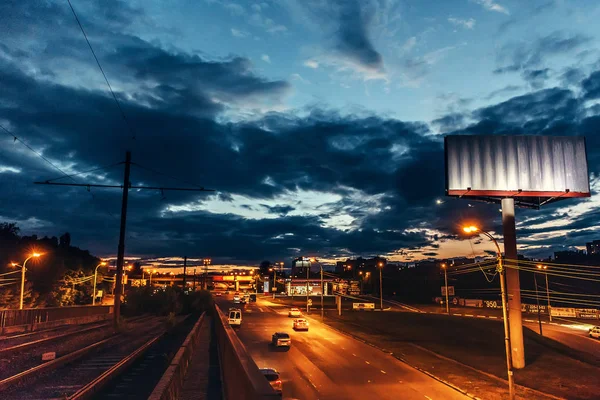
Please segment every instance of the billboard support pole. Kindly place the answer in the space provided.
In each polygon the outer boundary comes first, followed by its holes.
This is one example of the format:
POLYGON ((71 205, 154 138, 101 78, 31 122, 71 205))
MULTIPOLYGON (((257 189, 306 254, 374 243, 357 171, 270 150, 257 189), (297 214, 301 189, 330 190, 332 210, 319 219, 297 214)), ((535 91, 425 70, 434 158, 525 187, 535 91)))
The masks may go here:
MULTIPOLYGON (((525 362, 521 304, 520 283, 519 271, 515 264, 515 268, 506 268, 505 272, 507 289, 510 327, 510 337, 513 368, 518 369, 524 368, 525 362)), ((504 248, 505 256, 508 262, 517 263, 516 231, 514 202, 514 198, 503 198, 501 202, 504 239, 504 248)))

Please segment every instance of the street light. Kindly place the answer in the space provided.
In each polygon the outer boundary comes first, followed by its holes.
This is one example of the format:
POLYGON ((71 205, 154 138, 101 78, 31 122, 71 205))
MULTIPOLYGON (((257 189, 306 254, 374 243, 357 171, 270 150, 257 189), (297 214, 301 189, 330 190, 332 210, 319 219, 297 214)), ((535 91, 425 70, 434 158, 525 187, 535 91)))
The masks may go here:
POLYGON ((514 400, 515 398, 513 373, 512 368, 512 361, 511 346, 509 332, 509 324, 507 312, 506 286, 505 277, 505 270, 502 263, 502 254, 498 242, 489 232, 482 230, 475 226, 472 225, 463 227, 463 231, 466 233, 479 233, 484 235, 490 239, 494 244, 496 248, 498 264, 497 265, 497 270, 500 274, 501 295, 502 299, 503 315, 506 357, 509 388, 509 396, 510 400, 514 400))
POLYGON ((442 262, 441 267, 444 271, 445 279, 445 283, 446 301, 446 309, 448 315, 449 313, 449 306, 448 289, 447 270, 447 266, 444 262, 443 264, 442 262))
POLYGON ((316 258, 314 258, 310 260, 317 263, 318 263, 320 268, 321 284, 321 315, 322 321, 324 318, 324 286, 323 271, 323 267, 321 263, 316 260, 316 258))
POLYGON ((108 264, 105 262, 101 262, 96 266, 94 276, 93 295, 93 305, 95 305, 96 293, 97 274, 98 269, 100 266, 104 266, 108 264))
POLYGON ((379 273, 380 289, 379 288, 380 296, 380 309, 383 310, 383 303, 382 284, 382 274, 383 266, 384 266, 383 262, 379 262, 378 264, 380 275, 379 273))
MULTIPOLYGON (((212 260, 210 259, 203 259, 203 263, 205 268, 204 279, 204 290, 208 290, 208 281, 207 283, 208 277, 208 265, 210 265, 212 260)), ((237 291, 237 288, 236 289, 237 291)))
POLYGON ((16 263, 12 263, 10 264, 14 267, 21 267, 22 271, 21 282, 20 302, 19 309, 23 309, 24 286, 25 282, 25 277, 26 265, 28 261, 32 258, 38 258, 44 254, 42 253, 33 252, 29 257, 25 259, 22 266, 16 263))
MULTIPOLYGON (((549 321, 552 322, 551 308, 550 299, 549 289, 548 280, 548 276, 547 272, 544 272, 546 282, 547 294, 548 311, 549 317, 549 321)), ((537 265, 538 269, 546 271, 548 267, 545 265, 537 265)), ((537 290, 537 285, 536 288, 537 290)))

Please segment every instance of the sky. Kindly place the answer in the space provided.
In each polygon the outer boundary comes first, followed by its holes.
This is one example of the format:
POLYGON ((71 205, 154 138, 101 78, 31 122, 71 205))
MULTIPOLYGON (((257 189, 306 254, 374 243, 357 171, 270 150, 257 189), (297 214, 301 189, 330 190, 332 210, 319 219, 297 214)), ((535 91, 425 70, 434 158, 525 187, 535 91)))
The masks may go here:
POLYGON ((537 210, 517 209, 518 251, 531 257, 548 257, 553 251, 584 248, 586 242, 600 238, 597 222, 600 218, 600 52, 600 2, 588 0, 446 0, 272 0, 70 1, 116 98, 116 102, 66 0, 6 1, 0 3, 0 221, 17 222, 24 234, 56 236, 70 231, 72 243, 101 256, 115 255, 118 243, 121 190, 32 184, 36 181, 118 185, 122 183, 125 151, 132 152, 131 184, 135 186, 209 188, 215 192, 130 190, 125 253, 133 257, 209 257, 219 264, 254 264, 264 260, 286 260, 305 255, 330 260, 379 255, 398 261, 478 255, 494 250, 489 240, 461 238, 458 231, 463 221, 474 221, 501 238, 501 216, 498 205, 445 197, 443 139, 447 134, 584 135, 587 143, 591 198, 557 202, 537 210))

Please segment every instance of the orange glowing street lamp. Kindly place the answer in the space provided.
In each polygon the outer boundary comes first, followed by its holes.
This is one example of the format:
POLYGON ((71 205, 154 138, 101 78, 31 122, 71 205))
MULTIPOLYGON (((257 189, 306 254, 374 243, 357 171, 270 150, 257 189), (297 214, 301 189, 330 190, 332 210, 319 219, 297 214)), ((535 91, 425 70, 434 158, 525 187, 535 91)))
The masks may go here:
POLYGON ((100 266, 104 266, 108 264, 102 260, 95 268, 94 278, 93 293, 93 304, 91 305, 95 305, 96 296, 96 292, 97 274, 98 269, 100 266))
POLYGON ((21 283, 20 302, 19 309, 23 309, 23 303, 24 291, 25 279, 26 265, 28 261, 32 258, 38 258, 44 254, 42 253, 33 252, 30 256, 26 258, 22 266, 14 262, 10 264, 14 267, 21 267, 22 273, 21 279, 21 283))
POLYGON ((514 380, 512 368, 513 364, 512 359, 510 333, 509 335, 508 315, 508 311, 506 291, 505 270, 502 263, 502 254, 498 243, 495 237, 488 232, 480 229, 476 225, 463 226, 463 231, 468 234, 474 234, 479 233, 484 235, 490 239, 495 244, 497 251, 497 261, 498 259, 497 270, 500 274, 501 298, 502 296, 503 315, 506 357, 508 381, 509 387, 509 397, 511 400, 515 398, 514 384, 514 380))

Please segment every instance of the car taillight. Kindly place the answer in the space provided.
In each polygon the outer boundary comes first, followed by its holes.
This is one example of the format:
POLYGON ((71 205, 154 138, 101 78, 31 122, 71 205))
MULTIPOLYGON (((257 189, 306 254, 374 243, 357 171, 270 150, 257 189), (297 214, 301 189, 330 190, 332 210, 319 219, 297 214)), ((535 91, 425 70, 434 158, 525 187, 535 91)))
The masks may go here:
POLYGON ((282 383, 282 381, 281 380, 277 380, 275 383, 278 385, 281 385, 282 383))

